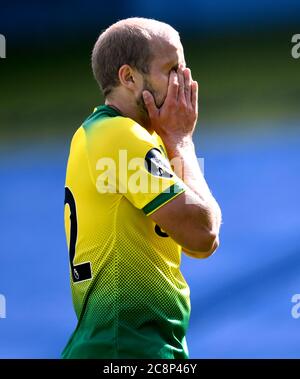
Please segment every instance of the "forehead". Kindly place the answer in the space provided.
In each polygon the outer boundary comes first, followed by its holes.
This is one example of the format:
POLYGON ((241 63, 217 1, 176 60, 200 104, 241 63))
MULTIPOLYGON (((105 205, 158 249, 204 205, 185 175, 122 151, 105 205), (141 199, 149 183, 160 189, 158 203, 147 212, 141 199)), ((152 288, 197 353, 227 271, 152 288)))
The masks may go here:
POLYGON ((175 65, 179 63, 185 64, 185 60, 184 55, 182 44, 178 38, 168 39, 169 40, 161 39, 157 39, 152 42, 152 50, 154 57, 152 63, 152 67, 157 66, 161 67, 169 65, 175 65))

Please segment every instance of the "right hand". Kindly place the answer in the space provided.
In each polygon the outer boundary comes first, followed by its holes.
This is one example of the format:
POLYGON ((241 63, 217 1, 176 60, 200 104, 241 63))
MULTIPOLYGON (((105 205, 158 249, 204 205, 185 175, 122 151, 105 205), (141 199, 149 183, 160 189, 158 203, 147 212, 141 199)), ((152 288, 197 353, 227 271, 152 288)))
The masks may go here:
POLYGON ((148 91, 143 91, 143 97, 149 116, 152 128, 162 139, 166 145, 176 146, 182 144, 186 141, 192 141, 192 135, 194 131, 198 115, 198 83, 191 78, 191 72, 189 68, 184 68, 180 65, 176 73, 174 70, 171 71, 169 79, 167 94, 166 98, 161 108, 157 108, 152 94, 148 91))

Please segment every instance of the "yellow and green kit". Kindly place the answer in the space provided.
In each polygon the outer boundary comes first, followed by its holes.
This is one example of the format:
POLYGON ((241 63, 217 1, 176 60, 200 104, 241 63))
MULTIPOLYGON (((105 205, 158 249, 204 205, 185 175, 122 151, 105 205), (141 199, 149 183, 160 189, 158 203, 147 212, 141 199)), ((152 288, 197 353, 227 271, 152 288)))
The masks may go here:
POLYGON ((70 259, 70 276, 74 308, 78 319, 77 326, 62 353, 62 358, 164 358, 169 359, 188 358, 186 335, 190 314, 190 290, 180 270, 182 248, 173 240, 148 216, 187 189, 182 180, 175 175, 168 160, 163 142, 155 132, 150 132, 130 118, 124 117, 113 107, 103 104, 95 109, 73 136, 68 160, 65 185, 65 227, 70 259))

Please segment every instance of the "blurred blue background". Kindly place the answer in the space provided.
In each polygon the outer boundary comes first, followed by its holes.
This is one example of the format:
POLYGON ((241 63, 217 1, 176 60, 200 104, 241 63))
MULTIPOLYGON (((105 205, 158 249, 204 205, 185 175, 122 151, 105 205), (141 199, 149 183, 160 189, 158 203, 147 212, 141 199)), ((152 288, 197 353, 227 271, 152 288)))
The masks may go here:
POLYGON ((63 218, 64 180, 69 144, 73 133, 93 108, 103 100, 92 77, 89 60, 92 47, 100 31, 119 19, 132 16, 152 17, 172 24, 181 34, 187 61, 200 85, 200 114, 195 140, 198 156, 205 158, 205 176, 223 211, 220 248, 208 260, 197 260, 182 256, 182 270, 191 290, 192 313, 187 337, 191 358, 299 358, 300 320, 292 317, 292 296, 300 291, 300 177, 300 61, 291 57, 291 36, 300 32, 300 3, 296 1, 185 1, 183 6, 170 1, 112 1, 108 3, 89 1, 38 2, 34 1, 0 4, 0 33, 7 38, 7 58, 0 61, 0 293, 6 297, 7 317, 0 320, 0 358, 58 358, 76 324, 69 285, 68 253, 65 240, 63 218))

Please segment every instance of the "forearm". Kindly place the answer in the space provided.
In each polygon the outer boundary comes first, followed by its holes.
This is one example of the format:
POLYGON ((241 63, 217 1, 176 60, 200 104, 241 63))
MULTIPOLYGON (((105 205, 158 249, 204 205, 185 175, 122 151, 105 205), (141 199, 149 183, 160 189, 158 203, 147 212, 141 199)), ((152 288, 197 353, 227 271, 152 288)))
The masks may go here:
POLYGON ((199 202, 202 206, 206 208, 208 220, 212 225, 212 228, 218 235, 222 219, 220 207, 211 192, 200 168, 196 154, 194 145, 190 137, 186 140, 179 143, 166 143, 167 152, 172 165, 177 176, 180 177, 196 196, 195 200, 199 202))
MULTIPOLYGON (((161 107, 157 108, 153 95, 147 90, 143 91, 143 97, 148 113, 152 129, 162 138, 174 171, 185 183, 188 188, 183 195, 174 200, 169 207, 165 206, 165 210, 172 209, 180 205, 180 216, 169 219, 169 212, 165 212, 168 216, 162 223, 170 233, 175 230, 173 234, 176 241, 183 246, 190 249, 193 256, 198 252, 202 251, 206 254, 210 254, 218 247, 219 231, 221 220, 221 211, 216 201, 212 195, 200 169, 195 152, 192 137, 198 116, 198 83, 192 80, 190 70, 179 63, 177 71, 172 70, 170 74, 166 99, 161 107), (179 242, 184 241, 185 245, 179 242)), ((165 215, 163 206, 156 216, 153 220, 161 220, 165 215)))

